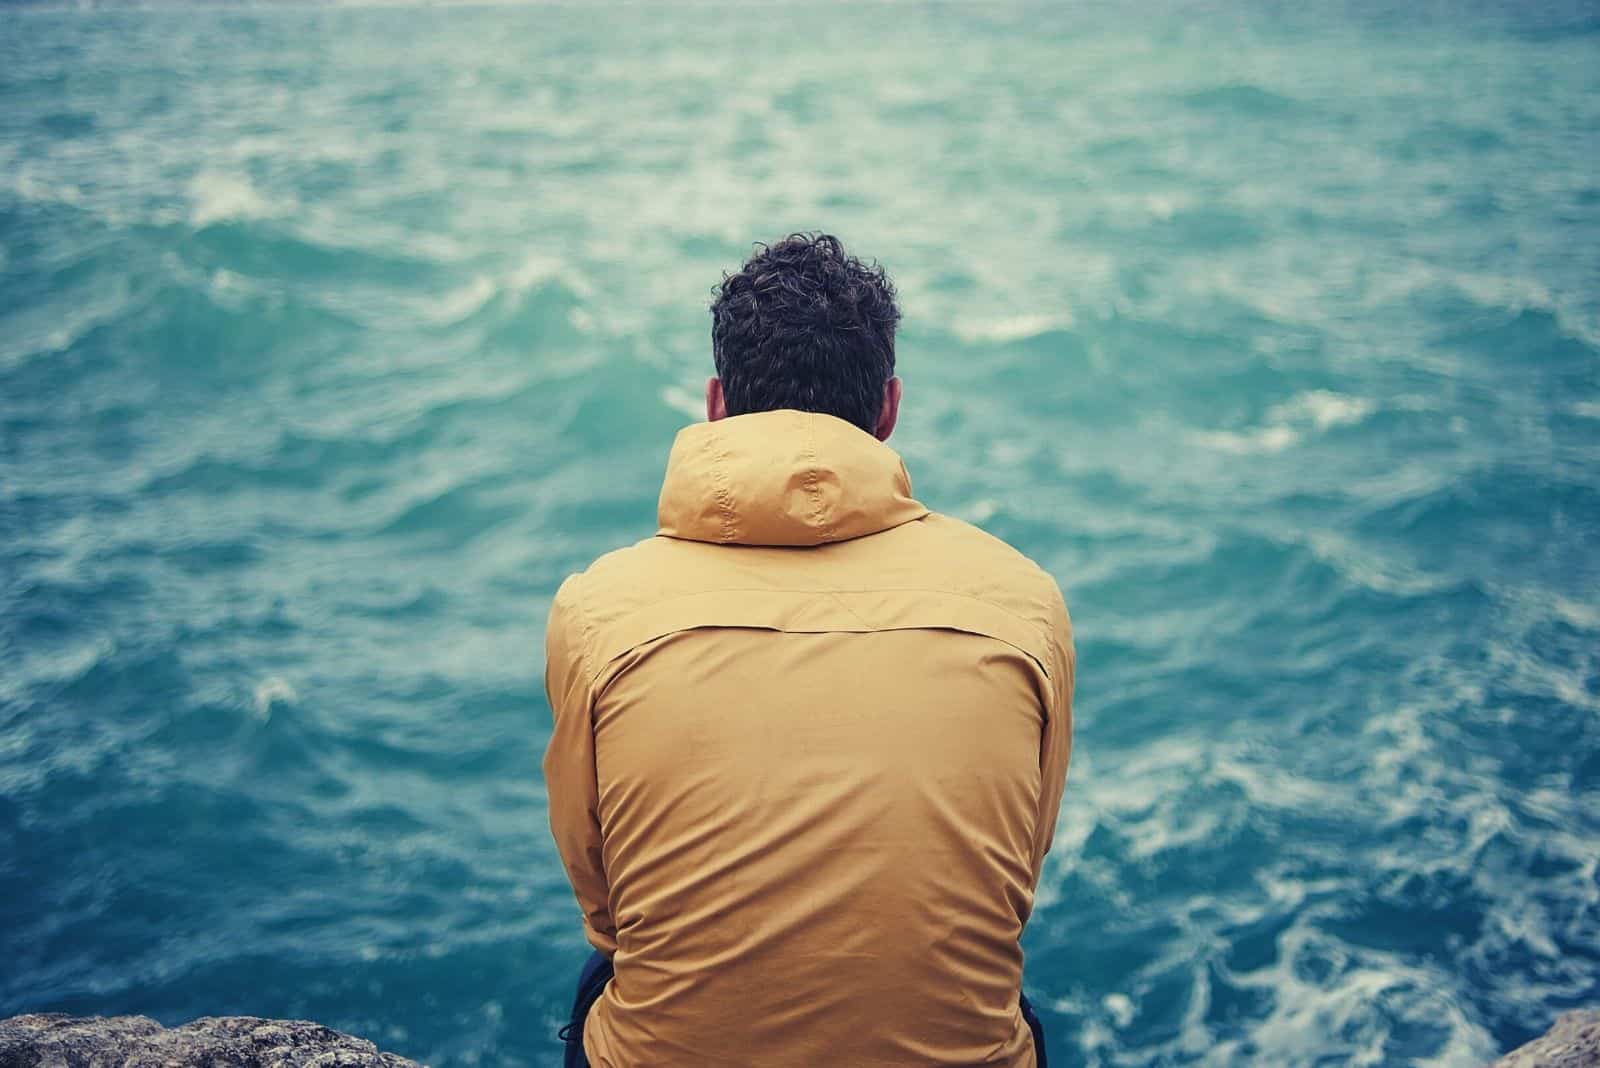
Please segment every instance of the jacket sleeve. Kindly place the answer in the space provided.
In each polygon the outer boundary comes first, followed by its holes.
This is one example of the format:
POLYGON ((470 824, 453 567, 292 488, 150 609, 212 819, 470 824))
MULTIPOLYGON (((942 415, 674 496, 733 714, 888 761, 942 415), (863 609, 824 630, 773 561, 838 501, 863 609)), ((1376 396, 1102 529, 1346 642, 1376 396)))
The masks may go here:
POLYGON ((589 663, 587 626, 575 590, 575 579, 567 579, 553 601, 547 628, 545 685, 554 724, 543 762, 551 829, 569 879, 582 911, 585 934, 590 944, 608 957, 616 951, 616 933, 609 907, 609 890, 603 864, 592 716, 592 674, 589 663))
POLYGON ((1036 885, 1056 830, 1072 748, 1073 732, 1073 698, 1075 682, 1075 650, 1070 619, 1064 601, 1057 590, 1054 599, 1051 630, 1051 675, 1040 756, 1041 784, 1039 818, 1034 842, 1033 873, 1036 885))

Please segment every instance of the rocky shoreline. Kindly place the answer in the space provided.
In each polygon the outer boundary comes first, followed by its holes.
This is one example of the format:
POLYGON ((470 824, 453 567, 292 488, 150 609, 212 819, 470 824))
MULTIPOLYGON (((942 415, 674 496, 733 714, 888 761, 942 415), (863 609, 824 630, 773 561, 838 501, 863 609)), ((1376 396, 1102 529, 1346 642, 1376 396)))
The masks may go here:
MULTIPOLYGON (((311 1022, 239 1017, 206 1017, 169 1030, 147 1017, 79 1018, 58 1014, 23 1015, 0 1022, 0 1068, 232 1068, 422 1068, 417 1062, 380 1050, 372 1043, 311 1022)), ((1573 1011, 1562 1016, 1547 1034, 1497 1060, 1490 1068, 1595 1068, 1600 1065, 1600 1011, 1573 1011)))
POLYGON ((142 1016, 76 1018, 59 1014, 36 1014, 0 1021, 0 1068, 330 1068, 422 1068, 414 1061, 378 1050, 373 1043, 311 1022, 239 1017, 207 1017, 170 1029, 142 1016))
POLYGON ((1564 1013, 1546 1034, 1506 1055, 1494 1063, 1490 1068, 1595 1068, 1600 1065, 1600 1010, 1584 1010, 1564 1013))

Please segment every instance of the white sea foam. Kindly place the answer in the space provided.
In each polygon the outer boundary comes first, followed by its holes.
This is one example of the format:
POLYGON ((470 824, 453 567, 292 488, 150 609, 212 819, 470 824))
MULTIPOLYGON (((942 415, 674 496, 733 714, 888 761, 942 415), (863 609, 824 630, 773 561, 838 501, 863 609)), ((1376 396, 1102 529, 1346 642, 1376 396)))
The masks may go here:
POLYGON ((692 420, 703 419, 705 414, 705 399, 685 386, 672 385, 661 389, 660 397, 666 406, 685 415, 692 420))
POLYGON ((1575 294, 1555 291, 1548 285, 1525 273, 1511 275, 1459 270, 1435 264, 1414 262, 1380 276, 1370 286, 1363 307, 1369 309, 1386 304, 1402 303, 1427 290, 1455 290, 1484 309, 1498 309, 1508 315, 1527 310, 1547 313, 1553 317, 1558 329, 1592 347, 1600 347, 1600 317, 1575 294))
POLYGON ((1070 329, 1074 322, 1073 316, 1064 309, 1048 314, 1026 314, 984 319, 959 319, 953 325, 954 332, 965 342, 1001 344, 1032 338, 1054 330, 1070 329))
POLYGON ((508 274, 505 280, 509 288, 517 292, 525 291, 552 279, 558 279, 578 296, 592 295, 593 287, 567 264, 555 257, 533 252, 525 256, 514 270, 508 274))
POLYGON ((1196 433, 1194 437, 1197 442, 1216 451, 1239 455, 1257 453, 1273 453, 1280 452, 1296 444, 1300 438, 1299 433, 1291 427, 1279 425, 1258 428, 1247 431, 1205 431, 1196 433))
POLYGON ((42 203, 58 203, 78 205, 83 202, 82 190, 70 183, 57 181, 51 182, 35 178, 25 169, 13 178, 12 187, 17 196, 24 200, 42 203))
POLYGON ((1297 1066, 1325 1063, 1329 1050, 1308 1048, 1307 1036, 1339 1036, 1341 1064, 1374 1068, 1389 1063, 1386 1049, 1393 1025, 1385 1018, 1392 1015, 1443 1030, 1448 1037, 1432 1058, 1414 1063, 1444 1066, 1482 1064, 1496 1052, 1492 1037, 1440 989, 1447 987, 1445 976, 1435 969, 1413 966, 1395 955, 1371 950, 1352 951, 1302 920, 1280 936, 1278 957, 1274 964, 1234 979, 1235 984, 1269 994, 1274 1004, 1272 1014, 1252 1027, 1246 1038, 1214 1043, 1204 1026, 1188 1026, 1190 1043, 1199 1041, 1207 1052, 1203 1063, 1217 1065, 1245 1063, 1297 1066), (1307 979, 1302 959, 1330 972, 1327 979, 1307 979))
POLYGON ((1360 540, 1332 530, 1309 529, 1295 534, 1304 537, 1304 543, 1318 560, 1335 568, 1345 578, 1375 592, 1396 596, 1418 596, 1438 591, 1452 585, 1456 580, 1450 577, 1419 570, 1405 559, 1396 559, 1362 545, 1360 540))
POLYGON ((1102 1002, 1103 1006, 1114 1022, 1117 1029, 1125 1028, 1133 1021, 1135 1014, 1135 1007, 1131 998, 1121 992, 1104 995, 1102 1002))
POLYGON ((1313 390, 1298 395, 1287 402, 1272 409, 1268 414, 1270 420, 1286 423, 1308 421, 1319 431, 1360 422, 1374 409, 1372 402, 1364 398, 1348 396, 1325 390, 1313 390))
POLYGON ((1327 800, 1327 789, 1324 783, 1299 775, 1292 768, 1250 760, 1242 760, 1228 753, 1219 753, 1215 760, 1212 773, 1217 781, 1236 784, 1254 805, 1274 809, 1297 811, 1313 810, 1327 800))
POLYGON ((191 199, 190 223, 198 228, 215 222, 239 219, 267 218, 285 213, 289 207, 287 203, 270 198, 257 189, 245 175, 235 173, 207 170, 199 173, 191 180, 189 188, 191 199))
POLYGON ((1376 406, 1369 400, 1324 390, 1314 390, 1301 393, 1269 409, 1264 425, 1237 431, 1200 431, 1193 436, 1197 442, 1216 451, 1234 454, 1275 453, 1283 451, 1301 442, 1307 434, 1322 433, 1334 428, 1358 424, 1367 418, 1376 406))
POLYGON ((1555 594, 1550 601, 1550 607, 1556 616, 1575 628, 1586 630, 1600 630, 1600 608, 1593 603, 1583 602, 1555 594))
POLYGON ((297 693, 292 685, 281 677, 271 676, 259 682, 253 690, 253 706, 257 718, 264 722, 270 719, 274 706, 280 703, 291 703, 298 699, 297 693))
POLYGON ((480 310, 500 291, 492 279, 484 275, 477 275, 467 284, 447 292, 430 303, 425 312, 433 323, 442 325, 460 322, 480 310))
POLYGON ((984 497, 973 501, 960 511, 962 518, 974 524, 981 524, 987 522, 999 511, 1000 503, 991 497, 984 497))

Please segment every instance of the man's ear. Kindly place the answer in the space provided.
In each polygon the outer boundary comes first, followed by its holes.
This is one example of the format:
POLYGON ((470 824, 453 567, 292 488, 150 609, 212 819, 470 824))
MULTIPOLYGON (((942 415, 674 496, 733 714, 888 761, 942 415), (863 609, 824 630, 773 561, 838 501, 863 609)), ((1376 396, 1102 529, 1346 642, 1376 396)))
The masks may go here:
POLYGON ((900 378, 891 376, 885 384, 882 406, 874 434, 879 441, 888 441, 896 425, 900 403, 903 393, 903 384, 900 378))
POLYGON ((708 379, 706 387, 706 406, 707 420, 711 422, 719 421, 727 417, 726 403, 720 378, 714 376, 708 379))

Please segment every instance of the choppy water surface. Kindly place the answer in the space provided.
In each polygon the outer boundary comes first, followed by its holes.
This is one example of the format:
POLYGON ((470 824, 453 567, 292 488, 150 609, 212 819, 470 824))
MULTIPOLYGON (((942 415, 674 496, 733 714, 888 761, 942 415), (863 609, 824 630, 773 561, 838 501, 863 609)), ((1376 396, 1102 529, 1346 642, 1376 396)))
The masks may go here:
POLYGON ((698 7, 0 12, 0 1011, 309 1016, 440 1066, 546 1064, 583 947, 544 819, 541 623, 558 580, 609 547, 649 534, 664 452, 708 373, 708 291, 756 238, 824 226, 888 265, 903 291, 904 452, 923 499, 1014 541, 1062 580, 1080 630, 1079 740, 1065 816, 1027 943, 1029 980, 1060 1064, 1470 1065, 1600 996, 1600 42, 1591 8, 1389 14, 1372 4, 1307 17, 1258 6, 1094 9, 698 7))

